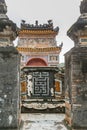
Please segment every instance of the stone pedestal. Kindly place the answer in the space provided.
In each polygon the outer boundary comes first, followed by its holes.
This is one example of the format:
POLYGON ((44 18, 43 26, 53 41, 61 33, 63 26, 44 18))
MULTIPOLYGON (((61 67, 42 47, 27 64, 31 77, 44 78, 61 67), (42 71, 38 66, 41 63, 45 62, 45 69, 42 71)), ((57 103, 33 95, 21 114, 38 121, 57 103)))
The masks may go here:
POLYGON ((20 90, 19 79, 20 67, 19 69, 20 64, 18 51, 13 47, 9 46, 10 47, 0 47, 0 129, 5 128, 14 128, 19 127, 20 119, 20 90))
POLYGON ((78 129, 82 129, 80 130, 87 129, 87 48, 85 47, 74 47, 74 48, 70 50, 70 51, 65 54, 65 79, 66 95, 66 104, 65 102, 66 110, 66 117, 65 119, 68 124, 72 128, 77 130, 78 129))

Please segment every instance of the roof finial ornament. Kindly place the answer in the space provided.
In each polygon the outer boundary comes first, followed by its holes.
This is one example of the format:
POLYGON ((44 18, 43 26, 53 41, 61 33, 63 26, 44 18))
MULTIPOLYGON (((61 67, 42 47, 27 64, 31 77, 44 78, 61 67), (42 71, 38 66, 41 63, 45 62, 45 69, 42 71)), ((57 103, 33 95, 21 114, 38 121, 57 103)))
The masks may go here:
POLYGON ((83 0, 81 1, 80 10, 81 14, 86 13, 87 13, 87 0, 83 0))
POLYGON ((52 20, 48 20, 48 23, 49 25, 53 25, 53 21, 52 20))
POLYGON ((22 24, 25 24, 26 21, 25 20, 21 20, 22 24))
POLYGON ((7 12, 7 7, 5 1, 6 0, 0 0, 0 14, 6 14, 7 12))
POLYGON ((5 3, 5 0, 0 0, 0 2, 5 3))
POLYGON ((38 20, 35 21, 36 26, 38 26, 38 20))

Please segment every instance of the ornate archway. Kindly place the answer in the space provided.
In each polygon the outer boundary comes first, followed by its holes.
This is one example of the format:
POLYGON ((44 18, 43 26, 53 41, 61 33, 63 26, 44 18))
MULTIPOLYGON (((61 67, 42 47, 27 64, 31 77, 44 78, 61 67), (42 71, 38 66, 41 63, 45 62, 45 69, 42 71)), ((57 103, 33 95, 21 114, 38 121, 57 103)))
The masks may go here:
POLYGON ((45 60, 41 58, 33 58, 29 60, 26 65, 29 66, 36 66, 34 67, 43 66, 48 66, 45 60))

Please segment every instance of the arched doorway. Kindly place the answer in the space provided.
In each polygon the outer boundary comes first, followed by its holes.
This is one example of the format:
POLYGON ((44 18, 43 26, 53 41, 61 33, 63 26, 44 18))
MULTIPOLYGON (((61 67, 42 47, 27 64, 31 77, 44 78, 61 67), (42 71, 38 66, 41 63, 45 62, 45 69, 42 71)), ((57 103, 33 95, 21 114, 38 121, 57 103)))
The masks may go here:
POLYGON ((37 67, 44 66, 48 66, 45 60, 41 58, 33 58, 29 60, 26 65, 29 66, 33 66, 37 67))

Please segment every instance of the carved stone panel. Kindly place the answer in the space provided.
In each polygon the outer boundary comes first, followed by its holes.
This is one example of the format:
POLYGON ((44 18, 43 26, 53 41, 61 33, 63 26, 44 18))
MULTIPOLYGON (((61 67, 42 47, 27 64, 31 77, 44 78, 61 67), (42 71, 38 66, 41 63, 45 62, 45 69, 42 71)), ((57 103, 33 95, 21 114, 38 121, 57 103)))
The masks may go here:
POLYGON ((31 70, 32 67, 24 67, 23 71, 27 71, 25 72, 26 74, 27 90, 26 92, 27 96, 27 98, 52 98, 56 95, 54 95, 55 91, 55 87, 54 82, 55 78, 54 80, 54 74, 53 70, 50 70, 50 67, 34 67, 32 71, 31 70))
POLYGON ((34 94, 34 95, 38 96, 42 96, 40 95, 45 96, 49 96, 49 72, 34 72, 33 75, 34 91, 33 90, 34 94))

